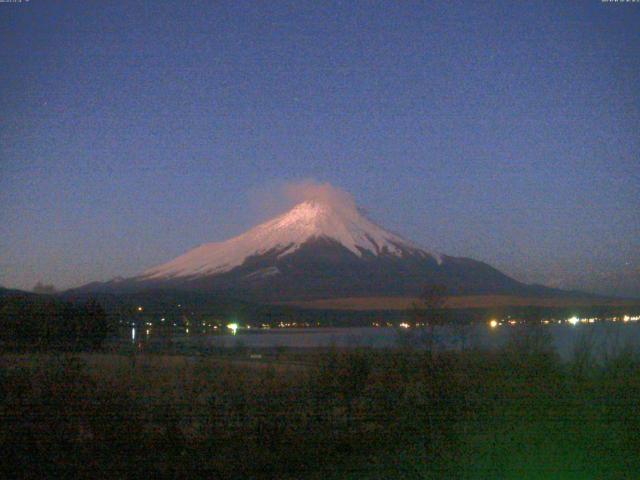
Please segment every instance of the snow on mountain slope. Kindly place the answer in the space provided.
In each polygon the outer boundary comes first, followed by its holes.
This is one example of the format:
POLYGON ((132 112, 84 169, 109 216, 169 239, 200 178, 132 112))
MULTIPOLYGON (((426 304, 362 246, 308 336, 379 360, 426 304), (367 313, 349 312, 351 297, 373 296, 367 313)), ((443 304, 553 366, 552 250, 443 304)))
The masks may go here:
POLYGON ((308 240, 324 237, 333 239, 358 256, 362 256, 365 251, 374 255, 389 254, 401 257, 407 253, 423 256, 432 256, 440 263, 440 257, 426 252, 414 244, 380 227, 363 216, 354 205, 336 205, 318 200, 308 200, 296 206, 288 212, 253 228, 238 236, 223 242, 204 244, 186 253, 167 263, 147 270, 138 278, 143 280, 206 276, 226 272, 242 264, 247 257, 263 254, 267 252, 277 252, 279 257, 292 253, 308 240))

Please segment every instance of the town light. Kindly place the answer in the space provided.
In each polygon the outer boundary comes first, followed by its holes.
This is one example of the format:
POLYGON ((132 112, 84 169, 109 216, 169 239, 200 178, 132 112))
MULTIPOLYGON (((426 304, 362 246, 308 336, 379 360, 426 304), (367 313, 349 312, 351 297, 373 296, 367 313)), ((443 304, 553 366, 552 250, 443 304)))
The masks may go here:
POLYGON ((227 325, 227 328, 231 331, 233 335, 236 335, 236 333, 238 329, 238 324, 236 323, 231 323, 227 325))
POLYGON ((498 324, 498 321, 494 319, 493 319, 489 322, 489 326, 492 328, 497 328, 498 324))
POLYGON ((570 324, 575 326, 576 325, 579 323, 579 320, 575 315, 567 320, 570 324))

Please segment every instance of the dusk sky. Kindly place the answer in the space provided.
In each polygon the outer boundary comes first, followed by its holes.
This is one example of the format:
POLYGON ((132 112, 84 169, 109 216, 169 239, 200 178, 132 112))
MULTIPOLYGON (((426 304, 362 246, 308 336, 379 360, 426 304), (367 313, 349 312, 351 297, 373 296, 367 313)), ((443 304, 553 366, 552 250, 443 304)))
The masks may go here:
POLYGON ((35 0, 0 4, 0 285, 31 290, 36 282, 51 283, 61 289, 118 276, 129 276, 168 260, 201 243, 224 240, 281 211, 287 203, 280 193, 301 181, 326 182, 349 192, 376 222, 432 250, 485 261, 520 280, 640 298, 640 3, 564 2, 290 2, 54 2, 35 0))

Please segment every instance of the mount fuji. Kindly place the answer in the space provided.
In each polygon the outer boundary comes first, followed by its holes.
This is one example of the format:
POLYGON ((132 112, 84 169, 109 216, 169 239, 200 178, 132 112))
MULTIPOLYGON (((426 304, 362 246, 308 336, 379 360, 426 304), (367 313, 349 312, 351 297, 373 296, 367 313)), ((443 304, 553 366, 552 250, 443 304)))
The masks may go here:
POLYGON ((124 292, 165 289, 198 291, 266 301, 300 300, 357 296, 409 296, 418 294, 426 284, 444 284, 451 294, 503 294, 536 295, 559 293, 554 289, 521 283, 482 262, 430 252, 369 220, 352 202, 335 202, 320 198, 303 201, 285 213, 227 241, 203 244, 168 262, 145 271, 136 277, 86 285, 81 291, 124 292))

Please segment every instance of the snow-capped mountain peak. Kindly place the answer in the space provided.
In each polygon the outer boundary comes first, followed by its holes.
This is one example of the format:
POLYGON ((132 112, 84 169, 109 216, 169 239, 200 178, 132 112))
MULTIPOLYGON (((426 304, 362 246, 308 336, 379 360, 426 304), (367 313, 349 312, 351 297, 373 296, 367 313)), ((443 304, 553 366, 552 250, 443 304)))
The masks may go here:
MULTIPOLYGON (((338 204, 319 200, 307 200, 297 205, 287 212, 275 218, 257 226, 238 236, 223 242, 203 244, 167 263, 145 271, 141 277, 145 279, 152 279, 206 276, 226 272, 242 264, 249 257, 275 251, 281 257, 292 253, 306 242, 313 239, 326 238, 336 241, 358 257, 368 253, 375 255, 392 255, 401 256, 409 252, 429 257, 429 254, 414 244, 380 227, 361 214, 355 205, 342 202, 338 204)), ((439 261, 439 256, 433 255, 439 261)))

